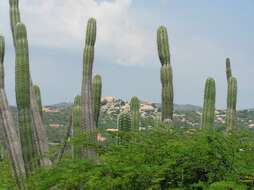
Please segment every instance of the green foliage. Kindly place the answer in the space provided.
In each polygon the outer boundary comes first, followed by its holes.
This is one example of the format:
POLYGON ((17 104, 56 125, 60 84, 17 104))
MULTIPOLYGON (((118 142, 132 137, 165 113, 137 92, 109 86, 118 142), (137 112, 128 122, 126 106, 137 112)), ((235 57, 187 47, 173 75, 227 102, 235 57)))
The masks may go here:
POLYGON ((237 95, 237 82, 236 78, 232 77, 231 77, 229 81, 228 87, 227 104, 226 121, 226 123, 228 130, 234 129, 236 126, 237 119, 236 114, 237 95))
POLYGON ((0 35, 0 88, 4 88, 4 63, 5 47, 5 42, 4 37, 0 35))
POLYGON ((246 186, 237 184, 236 182, 230 181, 223 181, 219 182, 216 182, 210 185, 211 186, 207 189, 210 190, 246 190, 247 188, 246 186))
POLYGON ((12 178, 11 169, 10 164, 5 160, 1 161, 0 159, 0 189, 3 190, 11 190, 16 189, 15 182, 12 178))
POLYGON ((30 103, 30 83, 29 60, 28 45, 26 28, 23 23, 18 23, 15 28, 16 46, 16 55, 15 78, 15 83, 16 99, 18 111, 18 117, 20 137, 22 148, 23 160, 24 158, 26 172, 29 174, 37 167, 37 152, 33 133, 31 124, 32 124, 31 116, 30 103))
POLYGON ((139 130, 140 124, 140 115, 139 111, 140 107, 140 102, 138 98, 139 97, 132 97, 130 103, 131 120, 131 128, 134 130, 139 130))
POLYGON ((106 146, 102 146, 99 155, 98 162, 91 162, 83 160, 74 161, 66 160, 50 168, 39 171, 33 176, 29 180, 30 187, 35 190, 41 190, 53 188, 66 190, 72 189, 101 190, 124 190, 133 189, 137 190, 152 189, 191 189, 199 187, 215 189, 233 186, 235 188, 245 187, 252 188, 253 184, 245 182, 243 179, 250 176, 254 177, 254 169, 253 160, 254 134, 250 131, 239 130, 233 131, 229 134, 223 133, 219 130, 210 131, 205 129, 180 130, 172 127, 160 127, 138 132, 126 132, 126 137, 129 141, 124 141, 120 144, 111 143, 106 146))
POLYGON ((215 80, 212 78, 208 78, 206 81, 205 87, 204 100, 203 111, 201 125, 202 128, 206 127, 207 128, 212 128, 214 124, 215 114, 215 99, 216 93, 215 80))
POLYGON ((97 129, 98 127, 99 118, 100 114, 101 102, 102 86, 102 83, 101 76, 99 75, 95 75, 93 79, 93 81, 92 85, 93 85, 92 89, 93 93, 92 92, 93 105, 94 119, 97 129))

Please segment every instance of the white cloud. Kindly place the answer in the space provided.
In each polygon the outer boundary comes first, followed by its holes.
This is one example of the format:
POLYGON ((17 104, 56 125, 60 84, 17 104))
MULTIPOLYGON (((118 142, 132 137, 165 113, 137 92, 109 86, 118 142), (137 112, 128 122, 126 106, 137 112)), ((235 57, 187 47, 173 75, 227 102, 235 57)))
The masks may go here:
POLYGON ((103 1, 98 2, 94 0, 45 0, 35 1, 27 0, 23 0, 19 2, 22 15, 22 19, 28 27, 30 45, 42 47, 59 48, 71 49, 82 48, 85 35, 85 26, 89 17, 95 17, 97 20, 97 26, 98 27, 96 48, 97 52, 101 54, 97 56, 105 56, 116 63, 123 64, 145 64, 151 57, 151 52, 154 48, 153 42, 151 38, 152 32, 146 30, 142 27, 142 23, 137 23, 132 17, 130 7, 131 9, 132 0, 125 0, 103 1))

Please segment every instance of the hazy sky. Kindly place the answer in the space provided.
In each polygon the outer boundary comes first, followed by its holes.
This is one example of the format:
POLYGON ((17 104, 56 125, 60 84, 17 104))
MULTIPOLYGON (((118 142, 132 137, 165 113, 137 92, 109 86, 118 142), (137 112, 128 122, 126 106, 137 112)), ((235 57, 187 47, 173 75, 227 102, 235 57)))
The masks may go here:
MULTIPOLYGON (((230 57, 234 76, 238 79, 239 92, 238 97, 238 108, 247 108, 254 107, 254 21, 254 0, 235 1, 231 0, 137 0, 27 0, 19 0, 22 19, 27 26, 30 49, 30 64, 33 81, 41 86, 43 104, 49 104, 72 100, 75 95, 80 93, 82 75, 82 58, 86 23, 89 17, 96 17, 98 30, 95 51, 94 73, 102 74, 103 81, 103 95, 129 99, 134 95, 146 100, 160 102, 161 87, 159 74, 160 66, 156 46, 156 31, 159 25, 166 25, 168 29, 173 70, 174 74, 175 103, 202 105, 205 79, 210 76, 215 77, 217 90, 217 107, 224 107, 226 103, 226 93, 225 58, 230 57)), ((6 88, 10 103, 15 105, 15 85, 14 81, 15 61, 9 21, 9 10, 8 1, 0 0, 0 32, 6 37, 6 57, 5 62, 6 88)))

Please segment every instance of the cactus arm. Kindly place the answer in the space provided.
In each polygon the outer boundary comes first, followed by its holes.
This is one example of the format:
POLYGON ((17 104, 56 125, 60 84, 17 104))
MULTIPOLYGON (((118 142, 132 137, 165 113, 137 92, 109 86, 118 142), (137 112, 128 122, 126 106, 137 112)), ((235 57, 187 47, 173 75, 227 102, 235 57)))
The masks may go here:
POLYGON ((96 126, 98 129, 99 114, 100 116, 101 100, 102 87, 102 83, 101 76, 99 75, 95 75, 93 79, 93 89, 92 87, 93 93, 92 92, 93 98, 93 105, 94 119, 96 126))
POLYGON ((4 89, 4 62, 5 48, 5 44, 4 37, 2 36, 0 36, 0 90, 1 88, 4 89))
POLYGON ((227 82, 229 83, 230 78, 232 77, 232 73, 230 59, 228 58, 226 58, 226 70, 227 82))

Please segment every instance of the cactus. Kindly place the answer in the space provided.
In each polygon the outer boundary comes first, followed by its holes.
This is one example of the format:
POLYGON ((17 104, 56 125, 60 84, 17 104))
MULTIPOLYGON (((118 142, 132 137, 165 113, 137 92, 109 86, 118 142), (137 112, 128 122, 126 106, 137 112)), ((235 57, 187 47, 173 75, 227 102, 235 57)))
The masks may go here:
MULTIPOLYGON (((74 105, 72 109, 72 123, 73 137, 77 137, 80 134, 81 130, 81 111, 80 100, 80 96, 76 96, 74 101, 74 105)), ((73 148, 73 158, 76 159, 80 159, 82 158, 81 153, 82 153, 82 149, 81 145, 77 144, 74 144, 72 148, 73 148)))
POLYGON ((229 81, 232 76, 231 66, 230 59, 228 58, 226 58, 226 71, 227 81, 229 84, 229 81))
POLYGON ((18 23, 15 30, 16 44, 16 50, 15 83, 16 99, 18 111, 18 117, 19 125, 20 137, 22 148, 22 152, 25 165, 26 173, 29 175, 37 166, 37 152, 36 147, 34 141, 34 135, 31 124, 32 122, 30 106, 30 81, 29 64, 28 47, 26 29, 25 25, 21 23, 18 23))
MULTIPOLYGON (((96 136, 94 132, 96 128, 95 124, 93 111, 92 94, 92 73, 94 57, 94 47, 96 39, 96 21, 94 18, 90 18, 87 25, 86 36, 84 52, 83 57, 83 77, 82 81, 81 98, 81 124, 82 130, 86 130, 89 134, 89 138, 91 142, 95 142, 96 140, 96 136)), ((97 155, 96 154, 95 150, 87 148, 84 152, 84 156, 89 158, 93 158, 97 155)))
POLYGON ((19 5, 19 1, 17 0, 9 0, 10 12, 10 16, 11 28, 13 40, 14 46, 16 49, 16 44, 15 29, 16 25, 21 22, 20 16, 19 5))
POLYGON ((94 119, 96 126, 98 129, 98 124, 100 112, 101 102, 102 85, 102 83, 101 76, 99 75, 95 75, 93 79, 92 90, 93 105, 94 119))
POLYGON ((139 111, 140 107, 140 102, 138 98, 139 97, 132 97, 130 104, 131 120, 131 128, 134 130, 139 130, 140 124, 140 115, 139 111))
POLYGON ((236 78, 232 77, 231 77, 229 81, 228 87, 227 104, 226 121, 226 125, 228 130, 234 129, 236 126, 237 116, 236 118, 236 113, 237 95, 237 82, 236 78))
POLYGON ((201 123, 201 127, 204 128, 212 128, 214 124, 215 112, 215 104, 216 92, 215 81, 213 78, 209 78, 206 80, 204 98, 203 111, 201 123))
POLYGON ((5 44, 4 37, 2 36, 0 36, 0 89, 4 89, 4 62, 5 48, 5 44))
POLYGON ((42 104, 41 98, 40 87, 37 85, 33 85, 33 88, 36 100, 39 110, 41 117, 42 119, 43 115, 42 104))
POLYGON ((126 132, 131 130, 131 121, 130 114, 127 112, 122 112, 124 113, 120 113, 118 117, 117 123, 118 129, 119 131, 123 131, 126 132))
POLYGON ((174 98, 173 85, 173 74, 171 65, 170 60, 170 54, 168 40, 168 36, 166 27, 162 26, 160 26, 157 32, 157 42, 159 58, 161 63, 161 73, 162 93, 162 121, 172 120, 173 118, 173 102, 174 98))
POLYGON ((172 120, 173 118, 173 93, 172 76, 172 70, 171 65, 166 64, 161 67, 161 74, 162 92, 162 121, 168 120, 172 120))

